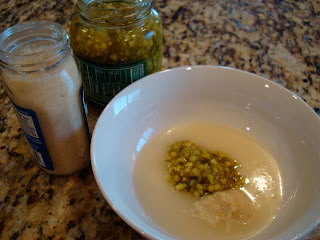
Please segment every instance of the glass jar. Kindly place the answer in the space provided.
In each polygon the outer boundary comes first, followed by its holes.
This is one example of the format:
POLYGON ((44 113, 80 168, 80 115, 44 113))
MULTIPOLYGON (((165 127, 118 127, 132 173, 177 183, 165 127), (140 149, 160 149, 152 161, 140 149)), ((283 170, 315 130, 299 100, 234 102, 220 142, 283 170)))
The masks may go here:
POLYGON ((89 134, 85 108, 83 104, 83 90, 81 86, 81 78, 74 59, 70 54, 69 38, 62 26, 53 22, 43 21, 33 21, 16 25, 6 30, 0 34, 0 54, 1 76, 8 95, 14 108, 21 127, 28 142, 35 160, 42 169, 49 173, 64 175, 71 174, 87 166, 90 161, 89 150, 89 134))
POLYGON ((89 106, 99 106, 100 110, 120 91, 131 83, 147 75, 161 70, 162 60, 162 27, 160 19, 157 12, 152 8, 152 0, 106 0, 102 1, 90 0, 78 0, 77 5, 78 10, 71 22, 70 33, 71 44, 75 58, 80 69, 84 86, 85 97, 88 102, 89 106))

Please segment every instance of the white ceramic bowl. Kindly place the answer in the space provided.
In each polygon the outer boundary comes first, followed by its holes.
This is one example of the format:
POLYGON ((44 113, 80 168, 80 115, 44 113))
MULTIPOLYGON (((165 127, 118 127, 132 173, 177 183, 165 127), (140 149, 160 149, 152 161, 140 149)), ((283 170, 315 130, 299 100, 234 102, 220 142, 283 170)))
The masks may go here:
POLYGON ((225 124, 247 132, 265 146, 273 155, 277 161, 282 175, 283 185, 283 202, 277 215, 270 225, 251 239, 299 239, 312 230, 320 221, 320 118, 308 105, 293 93, 273 82, 253 74, 229 68, 208 66, 194 66, 166 70, 146 77, 132 84, 119 93, 105 108, 97 122, 92 137, 91 152, 92 166, 97 183, 105 198, 117 214, 132 227, 147 238, 154 239, 171 239, 146 217, 135 196, 132 177, 134 161, 137 154, 137 146, 149 128, 153 129, 152 135, 186 121, 209 121, 225 124))

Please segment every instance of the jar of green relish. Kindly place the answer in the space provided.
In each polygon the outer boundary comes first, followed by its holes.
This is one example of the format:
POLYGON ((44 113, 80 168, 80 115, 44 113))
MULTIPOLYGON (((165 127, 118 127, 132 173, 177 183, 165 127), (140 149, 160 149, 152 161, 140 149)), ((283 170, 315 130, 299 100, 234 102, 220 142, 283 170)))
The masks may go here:
POLYGON ((77 5, 78 10, 72 20, 70 30, 70 37, 74 55, 81 73, 85 93, 85 97, 89 106, 89 114, 90 112, 90 104, 101 109, 120 91, 131 83, 147 75, 161 70, 162 58, 162 27, 160 19, 157 12, 152 7, 152 0, 78 0, 77 5))

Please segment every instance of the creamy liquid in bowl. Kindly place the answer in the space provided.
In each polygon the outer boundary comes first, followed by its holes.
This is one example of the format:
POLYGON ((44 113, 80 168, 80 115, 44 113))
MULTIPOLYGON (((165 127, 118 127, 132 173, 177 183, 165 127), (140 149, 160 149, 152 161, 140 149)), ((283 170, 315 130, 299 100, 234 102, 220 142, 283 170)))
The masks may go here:
POLYGON ((179 125, 152 137, 142 148, 136 159, 133 175, 134 187, 137 198, 142 208, 151 220, 171 236, 177 239, 194 240, 219 239, 244 239, 255 235, 264 229, 274 218, 280 206, 282 198, 280 173, 275 160, 267 150, 244 132, 226 126, 195 122, 179 125), (240 172, 247 179, 244 188, 220 192, 206 196, 199 200, 192 197, 187 193, 175 191, 172 186, 167 180, 168 173, 166 168, 165 159, 167 152, 172 142, 190 140, 196 144, 204 147, 209 150, 226 152, 231 157, 239 161, 241 165, 240 172))

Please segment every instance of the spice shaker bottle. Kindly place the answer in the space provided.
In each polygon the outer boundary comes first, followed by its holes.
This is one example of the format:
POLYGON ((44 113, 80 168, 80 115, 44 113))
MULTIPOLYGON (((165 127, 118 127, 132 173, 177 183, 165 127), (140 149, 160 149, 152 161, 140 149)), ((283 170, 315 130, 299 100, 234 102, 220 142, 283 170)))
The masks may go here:
POLYGON ((89 134, 85 107, 83 103, 83 90, 81 86, 81 78, 75 62, 70 52, 69 38, 62 26, 53 22, 43 21, 35 21, 18 24, 0 33, 0 54, 1 76, 8 95, 14 108, 21 127, 28 142, 35 160, 42 169, 49 173, 61 175, 67 175, 78 171, 88 165, 90 159, 89 152, 89 134))
MULTIPOLYGON (((147 75, 161 70, 162 60, 162 27, 160 19, 157 12, 152 7, 152 0, 131 0, 121 1, 107 0, 101 1, 93 0, 78 0, 77 5, 77 12, 72 20, 70 30, 70 37, 74 55, 81 73, 84 87, 85 97, 89 106, 96 109, 102 110, 107 103, 120 91, 133 82, 147 75)), ((89 107, 89 112, 97 117, 100 113, 91 112, 89 107)))

